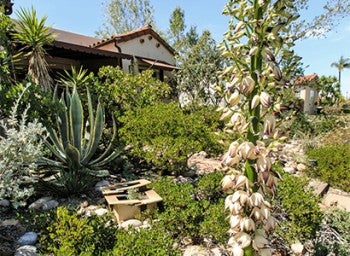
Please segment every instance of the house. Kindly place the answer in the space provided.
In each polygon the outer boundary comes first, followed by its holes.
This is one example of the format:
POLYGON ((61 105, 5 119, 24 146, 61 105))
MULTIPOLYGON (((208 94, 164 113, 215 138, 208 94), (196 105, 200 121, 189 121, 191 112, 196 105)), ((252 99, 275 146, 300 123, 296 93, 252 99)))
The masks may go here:
POLYGON ((114 36, 108 39, 100 39, 57 29, 50 29, 55 36, 54 43, 45 47, 48 54, 47 60, 51 72, 68 69, 72 66, 79 69, 81 66, 95 73, 100 67, 108 65, 121 67, 126 72, 130 72, 138 73, 148 69, 153 69, 156 77, 163 81, 167 77, 172 77, 171 71, 178 69, 175 65, 175 51, 165 40, 148 25, 139 29, 122 34, 114 36))
POLYGON ((304 104, 303 109, 305 114, 315 114, 317 111, 317 107, 318 91, 317 87, 318 83, 318 75, 314 73, 313 74, 297 77, 294 82, 296 86, 295 88, 297 97, 301 98, 303 100, 304 104))
POLYGON ((92 45, 93 49, 98 49, 110 51, 116 51, 120 53, 128 54, 133 56, 133 60, 127 59, 123 59, 122 64, 125 72, 131 72, 131 69, 136 69, 133 71, 139 72, 151 68, 155 70, 157 77, 163 81, 165 76, 171 76, 171 70, 178 69, 175 65, 175 57, 174 59, 175 52, 173 48, 157 33, 153 30, 151 24, 138 29, 97 42, 92 45))

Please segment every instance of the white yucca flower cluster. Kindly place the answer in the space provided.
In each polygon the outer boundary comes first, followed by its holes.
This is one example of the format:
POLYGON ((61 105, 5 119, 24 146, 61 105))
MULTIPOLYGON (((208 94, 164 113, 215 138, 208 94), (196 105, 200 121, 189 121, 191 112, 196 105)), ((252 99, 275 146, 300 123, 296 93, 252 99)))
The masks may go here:
POLYGON ((228 151, 223 158, 223 164, 231 169, 222 181, 222 186, 223 190, 234 193, 226 197, 225 204, 225 209, 229 210, 230 214, 230 228, 229 232, 231 236, 228 244, 234 255, 243 255, 243 250, 251 245, 261 255, 271 255, 272 250, 269 247, 269 243, 267 239, 267 232, 273 229, 275 225, 275 220, 271 214, 271 206, 269 202, 265 200, 264 192, 259 190, 254 193, 254 186, 253 182, 249 180, 247 176, 243 174, 234 167, 238 168, 242 162, 250 161, 254 161, 253 167, 257 174, 257 182, 264 185, 262 186, 271 193, 275 193, 277 184, 277 179, 271 171, 272 163, 271 159, 267 156, 269 151, 265 146, 263 142, 258 142, 256 146, 251 142, 243 142, 241 144, 237 141, 231 143, 228 151))
POLYGON ((266 256, 272 254, 272 249, 268 240, 268 234, 275 226, 275 220, 271 213, 272 207, 265 197, 268 193, 273 195, 276 191, 277 183, 277 177, 272 169, 273 163, 270 157, 273 151, 277 151, 281 142, 286 139, 279 128, 276 116, 282 114, 282 103, 283 97, 278 96, 287 83, 283 79, 282 73, 275 56, 283 51, 292 54, 289 48, 291 44, 287 26, 294 18, 290 13, 285 11, 286 8, 293 8, 293 0, 273 1, 256 0, 252 1, 238 0, 230 0, 226 5, 223 13, 232 17, 229 25, 229 29, 225 34, 225 39, 221 45, 222 54, 230 64, 221 72, 221 77, 225 82, 225 89, 217 88, 223 92, 226 105, 219 109, 222 113, 221 120, 226 121, 225 131, 239 137, 236 141, 232 142, 222 160, 222 165, 226 168, 227 174, 222 181, 222 188, 230 193, 225 202, 225 209, 229 211, 230 237, 228 244, 231 254, 235 256, 252 255, 266 256))

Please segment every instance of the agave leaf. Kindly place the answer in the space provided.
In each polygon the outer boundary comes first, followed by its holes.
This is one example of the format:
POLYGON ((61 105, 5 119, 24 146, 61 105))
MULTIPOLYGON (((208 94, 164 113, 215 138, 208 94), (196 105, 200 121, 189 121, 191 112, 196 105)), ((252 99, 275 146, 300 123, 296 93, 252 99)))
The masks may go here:
POLYGON ((116 137, 117 133, 116 123, 113 115, 112 114, 113 128, 113 132, 112 139, 111 139, 109 144, 104 152, 96 159, 95 159, 89 163, 92 165, 97 163, 103 159, 106 158, 107 154, 109 154, 111 152, 113 145, 113 143, 116 137))
POLYGON ((109 156, 102 160, 93 164, 89 163, 89 165, 90 167, 98 169, 99 168, 105 165, 113 160, 120 155, 122 151, 120 149, 119 151, 115 151, 110 154, 109 156))
POLYGON ((63 111, 59 111, 57 118, 59 119, 57 121, 58 125, 58 129, 61 136, 61 140, 62 142, 63 148, 66 148, 68 146, 69 140, 69 120, 67 111, 67 107, 65 102, 63 99, 63 94, 60 101, 64 109, 63 111))
POLYGON ((88 149, 87 153, 85 157, 82 161, 82 164, 85 165, 88 163, 96 151, 98 147, 102 135, 104 123, 104 110, 100 103, 99 101, 96 112, 96 117, 92 126, 91 127, 91 133, 90 135, 91 145, 88 149))
POLYGON ((83 128, 83 109, 81 101, 76 89, 75 87, 71 98, 71 102, 69 110, 70 125, 72 140, 71 142, 73 143, 72 145, 79 151, 77 152, 81 152, 81 144, 83 128))
POLYGON ((61 140, 60 139, 57 134, 57 132, 50 127, 48 127, 46 128, 49 134, 49 137, 53 144, 53 145, 60 154, 63 154, 64 152, 64 147, 61 140))
POLYGON ((45 157, 43 157, 38 161, 35 163, 39 166, 45 165, 43 166, 47 166, 60 168, 63 168, 65 165, 61 162, 52 160, 45 157))
POLYGON ((100 170, 96 171, 93 171, 90 175, 97 177, 105 177, 109 175, 109 171, 107 170, 100 170))
POLYGON ((62 152, 58 150, 52 145, 47 141, 45 139, 44 143, 48 148, 55 156, 56 157, 63 163, 66 163, 66 156, 65 152, 62 152))
POLYGON ((78 149, 72 145, 70 144, 69 143, 67 147, 65 150, 67 158, 67 160, 68 168, 71 170, 79 170, 82 166, 80 160, 81 160, 80 155, 80 153, 78 149))
MULTIPOLYGON (((92 146, 93 141, 91 136, 93 128, 94 122, 94 114, 92 105, 91 96, 88 89, 87 90, 88 107, 89 119, 89 128, 87 125, 85 128, 85 135, 88 135, 89 136, 88 141, 88 143, 84 143, 84 145, 82 149, 82 158, 85 159, 88 154, 88 153, 92 146)), ((85 137, 87 136, 83 136, 85 137)))

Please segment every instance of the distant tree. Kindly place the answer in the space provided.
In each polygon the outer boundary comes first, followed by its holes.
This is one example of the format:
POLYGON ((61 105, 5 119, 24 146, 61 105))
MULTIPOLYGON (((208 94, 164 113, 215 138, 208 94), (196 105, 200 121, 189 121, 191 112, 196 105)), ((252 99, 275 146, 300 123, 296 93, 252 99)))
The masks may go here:
POLYGON ((336 77, 332 76, 321 76, 318 81, 319 99, 319 104, 322 105, 332 105, 338 102, 341 98, 340 85, 336 77))
POLYGON ((185 21, 185 17, 184 10, 179 7, 176 7, 172 13, 169 21, 170 23, 169 29, 168 33, 170 41, 175 50, 178 50, 183 42, 185 35, 185 27, 186 29, 185 21))
MULTIPOLYGON (((204 31, 196 43, 192 45, 187 42, 187 51, 182 55, 177 57, 180 64, 180 69, 176 74, 179 91, 182 95, 186 95, 186 99, 192 103, 205 104, 217 104, 220 97, 215 92, 213 88, 217 85, 218 81, 217 71, 222 69, 222 58, 215 41, 211 36, 210 31, 204 31)), ((193 43, 193 41, 189 40, 193 43)))
POLYGON ((106 0, 101 4, 104 9, 104 19, 103 28, 95 32, 100 37, 107 38, 117 34, 128 32, 149 24, 154 26, 154 9, 149 0, 106 0))
POLYGON ((17 13, 18 19, 15 27, 15 31, 12 35, 14 40, 18 43, 23 46, 20 51, 28 58, 28 75, 31 80, 35 83, 41 86, 44 91, 50 90, 52 81, 48 71, 48 66, 45 57, 46 53, 44 46, 52 43, 54 39, 54 35, 50 31, 50 27, 45 24, 47 17, 38 18, 36 12, 33 8, 29 9, 25 9, 21 8, 17 13))
POLYGON ((341 72, 342 72, 344 68, 350 68, 350 58, 344 58, 342 55, 339 60, 337 61, 339 62, 333 62, 331 65, 331 67, 334 67, 338 69, 338 81, 340 85, 341 83, 341 72))
MULTIPOLYGON (((323 8, 323 13, 313 17, 313 19, 308 21, 299 19, 295 22, 292 25, 294 36, 299 39, 302 38, 306 38, 312 36, 316 37, 324 35, 338 25, 340 20, 350 14, 350 0, 333 0, 331 1, 327 1, 323 8)), ((309 9, 309 0, 295 0, 292 7, 289 8, 288 12, 298 15, 303 11, 309 9)))

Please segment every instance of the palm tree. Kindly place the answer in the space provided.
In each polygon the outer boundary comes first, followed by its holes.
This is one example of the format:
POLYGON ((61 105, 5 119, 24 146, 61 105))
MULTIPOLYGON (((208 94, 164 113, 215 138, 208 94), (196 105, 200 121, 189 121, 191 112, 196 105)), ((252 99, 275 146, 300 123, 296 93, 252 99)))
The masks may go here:
POLYGON ((53 42, 54 38, 53 34, 50 31, 50 27, 44 25, 47 19, 45 16, 39 19, 37 17, 36 11, 32 8, 27 10, 22 8, 17 12, 18 20, 15 27, 15 31, 12 35, 14 40, 19 44, 23 45, 21 51, 28 59, 28 75, 36 84, 40 85, 43 90, 50 90, 52 82, 51 78, 48 71, 48 66, 45 57, 46 53, 44 46, 53 42))
POLYGON ((341 56, 338 62, 333 62, 331 65, 331 67, 335 67, 337 68, 339 73, 338 74, 338 81, 340 85, 341 83, 341 73, 344 68, 350 68, 350 60, 349 58, 345 58, 342 56, 341 56))

